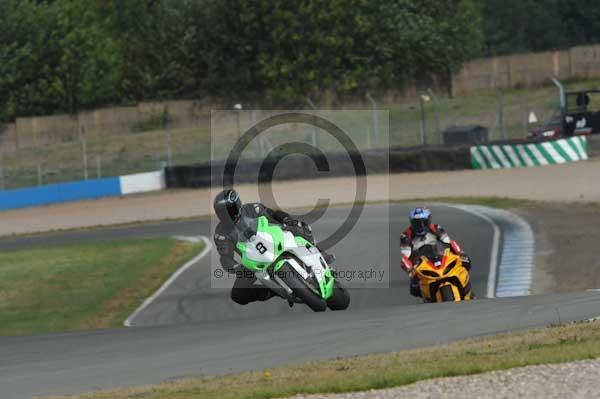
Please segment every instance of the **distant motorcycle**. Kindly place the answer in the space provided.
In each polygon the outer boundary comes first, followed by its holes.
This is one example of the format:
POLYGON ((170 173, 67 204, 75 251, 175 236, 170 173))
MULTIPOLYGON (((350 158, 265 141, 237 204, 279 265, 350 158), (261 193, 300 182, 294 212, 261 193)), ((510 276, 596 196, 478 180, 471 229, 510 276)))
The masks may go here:
POLYGON ((241 238, 236 245, 242 255, 241 265, 253 272, 259 282, 290 303, 303 303, 316 312, 325 311, 328 307, 332 310, 344 310, 349 306, 350 298, 346 289, 335 279, 334 274, 330 267, 325 261, 318 248, 307 240, 282 229, 281 226, 269 224, 268 219, 263 216, 256 219, 243 219, 241 225, 241 238))
MULTIPOLYGON (((474 298, 471 288, 469 271, 462 265, 462 257, 454 253, 449 249, 445 249, 441 254, 437 252, 435 246, 428 245, 423 247, 419 250, 420 259, 417 265, 407 264, 403 265, 404 270, 411 270, 410 274, 418 277, 420 284, 421 294, 425 302, 449 302, 468 301, 474 298)), ((403 260, 403 262, 411 262, 408 260, 403 260)))

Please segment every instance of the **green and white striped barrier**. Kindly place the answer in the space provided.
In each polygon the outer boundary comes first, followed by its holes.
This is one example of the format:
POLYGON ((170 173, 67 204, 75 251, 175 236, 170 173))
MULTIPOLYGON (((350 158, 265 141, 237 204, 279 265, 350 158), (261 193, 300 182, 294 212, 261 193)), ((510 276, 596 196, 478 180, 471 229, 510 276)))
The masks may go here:
POLYGON ((587 137, 583 136, 577 136, 569 138, 539 143, 479 146, 470 147, 472 168, 475 169, 490 169, 513 168, 541 166, 559 164, 571 162, 575 162, 588 159, 587 137))

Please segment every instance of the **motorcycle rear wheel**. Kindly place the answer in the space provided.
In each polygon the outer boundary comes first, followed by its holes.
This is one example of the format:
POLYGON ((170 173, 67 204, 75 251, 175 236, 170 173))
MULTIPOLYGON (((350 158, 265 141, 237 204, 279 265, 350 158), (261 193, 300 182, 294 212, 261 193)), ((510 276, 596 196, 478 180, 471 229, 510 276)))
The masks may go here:
POLYGON ((327 303, 317 294, 313 290, 303 278, 299 276, 295 269, 286 262, 280 269, 278 273, 280 277, 299 299, 300 299, 311 309, 316 312, 321 312, 327 310, 327 303))

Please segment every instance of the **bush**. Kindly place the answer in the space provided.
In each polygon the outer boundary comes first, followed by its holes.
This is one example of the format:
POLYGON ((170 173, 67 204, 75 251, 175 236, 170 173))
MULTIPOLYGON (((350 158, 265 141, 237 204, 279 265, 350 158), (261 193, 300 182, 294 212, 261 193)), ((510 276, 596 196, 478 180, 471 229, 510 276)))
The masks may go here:
POLYGON ((168 111, 169 110, 165 108, 162 112, 153 113, 144 119, 131 125, 130 130, 135 133, 139 133, 144 132, 162 129, 166 128, 167 126, 172 120, 168 111))

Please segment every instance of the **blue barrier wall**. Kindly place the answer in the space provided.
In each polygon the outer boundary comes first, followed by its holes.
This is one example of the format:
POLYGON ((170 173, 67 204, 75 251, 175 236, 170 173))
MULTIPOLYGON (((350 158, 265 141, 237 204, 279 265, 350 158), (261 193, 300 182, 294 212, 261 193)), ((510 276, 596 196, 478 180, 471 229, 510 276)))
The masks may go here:
POLYGON ((110 196, 121 196, 120 177, 114 177, 112 178, 98 179, 65 183, 53 184, 43 186, 6 191, 0 192, 0 210, 4 210, 38 206, 71 201, 93 199, 110 196))

